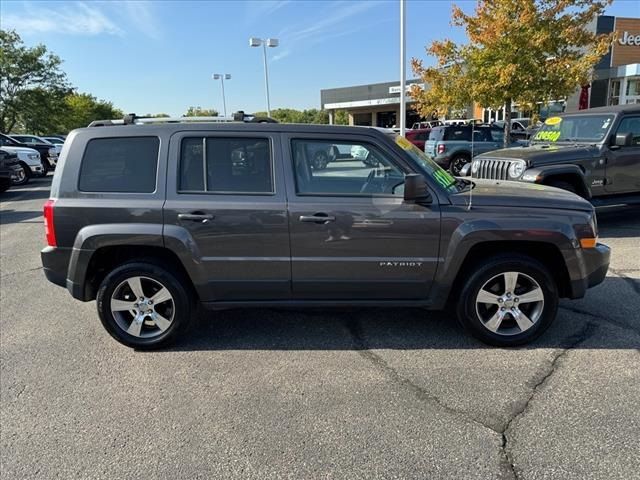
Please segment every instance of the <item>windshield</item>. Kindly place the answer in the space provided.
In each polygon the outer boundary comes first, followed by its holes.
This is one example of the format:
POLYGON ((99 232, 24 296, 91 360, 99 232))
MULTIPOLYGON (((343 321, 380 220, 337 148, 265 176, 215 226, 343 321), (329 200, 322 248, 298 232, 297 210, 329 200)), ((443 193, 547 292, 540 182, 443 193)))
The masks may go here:
POLYGON ((423 152, 405 138, 399 135, 394 134, 390 134, 394 139, 395 143, 399 146, 421 167, 424 172, 449 192, 453 193, 458 191, 456 178, 451 175, 432 160, 427 157, 423 152))
POLYGON ((551 142, 600 142, 605 138, 613 122, 614 115, 574 115, 576 116, 552 117, 548 118, 533 138, 533 142, 542 142, 546 143, 551 142))

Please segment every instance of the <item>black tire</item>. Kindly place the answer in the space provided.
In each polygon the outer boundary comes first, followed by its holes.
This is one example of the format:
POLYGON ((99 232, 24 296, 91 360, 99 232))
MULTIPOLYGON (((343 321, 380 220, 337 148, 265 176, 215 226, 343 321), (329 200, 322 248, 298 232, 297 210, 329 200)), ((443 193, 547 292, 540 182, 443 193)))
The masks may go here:
POLYGON ((12 184, 17 186, 24 185, 28 183, 31 177, 31 171, 28 165, 23 162, 19 162, 19 166, 21 169, 16 172, 19 177, 18 181, 13 179, 12 184))
MULTIPOLYGON (((511 347, 529 343, 541 335, 552 323, 556 317, 558 305, 558 289, 555 281, 547 267, 533 258, 523 255, 509 254, 495 256, 483 261, 472 270, 463 285, 456 306, 458 320, 470 334, 481 341, 490 345, 501 347, 511 347), (518 332, 514 316, 505 317, 504 323, 505 327, 511 326, 516 333, 512 333, 506 328, 502 334, 489 330, 480 317, 476 302, 478 294, 483 287, 494 278, 505 272, 519 272, 518 281, 524 284, 528 282, 527 276, 536 281, 545 297, 541 307, 539 303, 520 304, 523 308, 523 313, 526 305, 539 309, 539 317, 528 330, 518 332)), ((487 308, 487 317, 493 313, 487 308)), ((518 295, 514 288, 514 296, 518 295)), ((510 313, 507 306, 507 316, 510 313)), ((495 305, 496 310, 501 308, 495 305)), ((529 317, 534 317, 529 313, 529 317)))
POLYGON ((574 185, 568 182, 559 180, 552 180, 547 184, 550 186, 565 190, 574 193, 574 194, 578 194, 578 192, 574 185))
POLYGON ((98 290, 96 300, 98 313, 103 326, 111 336, 124 345, 140 350, 149 350, 166 347, 172 344, 189 325, 194 307, 194 296, 189 289, 184 287, 189 283, 180 274, 165 266, 160 266, 152 260, 143 260, 135 262, 123 264, 109 273, 102 282, 98 290), (115 290, 121 286, 127 279, 138 276, 143 277, 152 281, 158 282, 170 292, 174 308, 172 321, 166 330, 150 338, 143 338, 129 334, 118 323, 111 309, 111 300, 115 290))
POLYGON ((462 169, 465 165, 471 162, 470 157, 466 155, 456 155, 451 161, 449 166, 449 170, 451 174, 455 176, 459 176, 462 169))
POLYGON ((47 159, 42 158, 41 161, 42 170, 39 176, 42 177, 46 177, 49 171, 50 167, 49 168, 49 163, 47 159))
POLYGON ((329 158, 326 152, 322 151, 319 151, 314 154, 313 161, 312 166, 313 164, 314 169, 318 170, 322 170, 326 168, 329 162, 329 158))

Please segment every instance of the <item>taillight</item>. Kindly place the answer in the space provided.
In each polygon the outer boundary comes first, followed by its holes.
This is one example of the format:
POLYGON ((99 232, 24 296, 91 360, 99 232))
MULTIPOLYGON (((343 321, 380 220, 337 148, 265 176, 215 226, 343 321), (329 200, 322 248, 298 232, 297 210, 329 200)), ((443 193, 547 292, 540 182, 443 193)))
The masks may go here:
POLYGON ((48 246, 56 247, 57 245, 55 233, 54 222, 54 210, 55 200, 49 198, 44 205, 44 223, 46 239, 48 246))
POLYGON ((443 154, 446 150, 446 146, 443 144, 439 144, 437 147, 437 153, 439 154, 443 154))

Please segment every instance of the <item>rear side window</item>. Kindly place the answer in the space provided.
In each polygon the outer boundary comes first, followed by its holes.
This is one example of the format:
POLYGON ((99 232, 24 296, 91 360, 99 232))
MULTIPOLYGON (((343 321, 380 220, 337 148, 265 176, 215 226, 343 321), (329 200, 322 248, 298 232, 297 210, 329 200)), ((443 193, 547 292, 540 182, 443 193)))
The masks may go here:
POLYGON ((79 191, 94 192, 150 193, 155 192, 159 145, 159 139, 155 137, 115 137, 91 139, 87 144, 82 161, 80 172, 79 191))
POLYGON ((463 126, 453 126, 446 129, 444 137, 444 140, 449 141, 471 141, 471 129, 467 127, 463 126))
POLYGON ((274 194, 274 188, 271 150, 269 140, 264 138, 189 137, 182 139, 178 192, 238 193, 261 194, 274 194))

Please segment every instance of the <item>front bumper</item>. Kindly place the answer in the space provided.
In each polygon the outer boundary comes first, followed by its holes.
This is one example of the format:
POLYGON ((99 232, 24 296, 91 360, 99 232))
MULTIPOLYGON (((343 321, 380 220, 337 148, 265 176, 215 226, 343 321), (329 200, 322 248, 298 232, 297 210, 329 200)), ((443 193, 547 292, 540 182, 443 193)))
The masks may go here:
POLYGON ((40 164, 38 165, 29 165, 29 167, 32 173, 35 174, 41 174, 42 172, 42 165, 40 164))
POLYGON ((585 249, 581 249, 582 265, 580 278, 571 280, 571 298, 582 298, 585 294, 587 289, 595 286, 603 282, 606 277, 610 262, 610 248, 603 244, 598 243, 595 248, 585 249))

